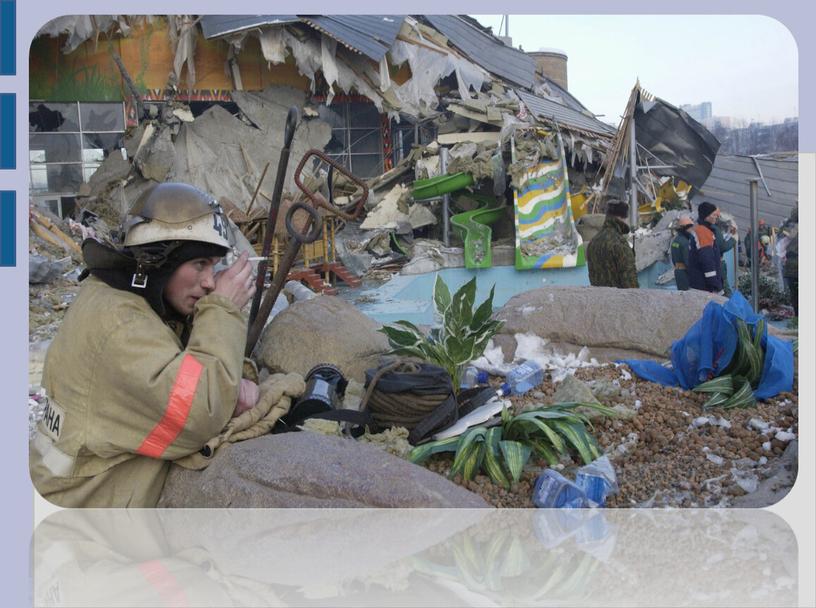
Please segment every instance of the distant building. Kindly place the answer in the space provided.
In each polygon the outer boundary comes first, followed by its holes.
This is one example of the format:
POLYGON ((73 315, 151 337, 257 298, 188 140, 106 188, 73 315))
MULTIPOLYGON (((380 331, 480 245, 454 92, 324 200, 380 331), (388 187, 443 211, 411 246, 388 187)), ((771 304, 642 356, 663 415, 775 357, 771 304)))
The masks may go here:
POLYGON ((680 109, 686 112, 691 117, 699 122, 702 122, 712 117, 712 104, 708 100, 699 104, 686 104, 680 105, 680 109))
POLYGON ((720 153, 743 155, 768 154, 783 152, 794 152, 798 150, 798 118, 791 118, 777 124, 770 124, 752 123, 741 128, 729 128, 729 124, 724 121, 720 121, 707 127, 721 143, 720 153))

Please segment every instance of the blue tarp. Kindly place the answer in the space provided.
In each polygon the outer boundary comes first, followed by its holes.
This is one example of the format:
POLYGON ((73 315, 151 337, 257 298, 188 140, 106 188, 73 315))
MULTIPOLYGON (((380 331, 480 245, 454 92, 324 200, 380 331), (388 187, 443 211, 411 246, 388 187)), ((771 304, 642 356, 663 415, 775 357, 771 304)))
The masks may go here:
MULTIPOLYGON (((738 340, 736 319, 743 319, 753 332, 756 324, 762 317, 754 312, 743 296, 737 291, 724 306, 713 301, 707 304, 700 319, 689 329, 683 338, 674 342, 671 349, 671 367, 653 361, 624 360, 638 377, 667 386, 679 386, 688 390, 700 383, 717 376, 728 366, 735 352, 738 340)), ((766 399, 783 392, 792 390, 794 375, 794 360, 792 343, 767 334, 766 323, 761 342, 765 349, 764 365, 760 381, 754 392, 756 399, 766 399)))

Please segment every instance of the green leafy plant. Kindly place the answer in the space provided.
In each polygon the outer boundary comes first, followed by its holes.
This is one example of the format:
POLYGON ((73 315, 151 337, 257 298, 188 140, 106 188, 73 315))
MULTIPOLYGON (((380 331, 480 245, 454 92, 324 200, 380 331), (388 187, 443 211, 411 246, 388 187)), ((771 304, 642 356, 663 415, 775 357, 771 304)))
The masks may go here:
POLYGON ((533 453, 544 459, 551 465, 557 464, 563 454, 576 454, 586 464, 603 455, 597 443, 586 427, 593 428, 589 418, 576 408, 589 408, 609 417, 616 417, 617 413, 610 408, 596 403, 569 402, 538 408, 513 416, 504 408, 501 414, 501 425, 488 428, 481 426, 471 428, 461 435, 423 444, 413 449, 409 456, 410 462, 421 463, 436 452, 456 452, 449 476, 461 475, 463 479, 470 480, 482 470, 495 482, 509 490, 511 482, 518 482, 525 466, 533 453))
POLYGON ((753 329, 753 334, 743 319, 737 319, 738 342, 730 363, 719 376, 697 385, 693 390, 697 392, 712 394, 703 406, 704 411, 719 407, 726 409, 754 406, 756 402, 753 392, 760 382, 765 359, 765 351, 762 341, 765 325, 764 319, 758 320, 753 329))
POLYGON ((488 342, 501 328, 504 322, 491 319, 495 286, 491 287, 490 296, 474 309, 476 290, 476 277, 461 287, 452 295, 444 281, 437 275, 433 291, 434 308, 441 321, 441 326, 433 330, 427 336, 411 322, 400 320, 378 330, 386 335, 392 349, 389 354, 415 356, 442 367, 450 374, 455 390, 459 389, 461 372, 467 363, 483 354, 488 342))

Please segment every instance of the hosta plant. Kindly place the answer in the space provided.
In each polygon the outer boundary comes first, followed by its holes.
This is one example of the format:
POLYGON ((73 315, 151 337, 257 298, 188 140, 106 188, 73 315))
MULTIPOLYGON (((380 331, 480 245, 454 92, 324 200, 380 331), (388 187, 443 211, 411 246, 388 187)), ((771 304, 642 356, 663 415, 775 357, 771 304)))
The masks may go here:
POLYGON ((617 413, 610 408, 596 403, 569 402, 543 407, 513 416, 505 408, 502 412, 500 425, 488 428, 481 426, 471 428, 461 435, 423 444, 413 449, 409 456, 410 462, 421 463, 434 453, 449 451, 456 452, 449 476, 461 475, 463 479, 469 480, 482 471, 488 475, 493 482, 509 489, 511 482, 518 482, 524 467, 533 453, 544 459, 551 465, 557 464, 563 454, 576 455, 586 464, 603 455, 597 442, 586 427, 593 428, 586 415, 576 410, 580 407, 592 409, 606 416, 615 417, 617 413))
POLYGON ((461 287, 452 295, 444 281, 437 275, 433 292, 433 304, 441 325, 426 335, 412 323, 402 320, 383 327, 379 330, 386 335, 392 349, 389 354, 414 356, 444 368, 450 374, 455 390, 459 389, 461 372, 467 363, 482 355, 489 341, 500 329, 504 322, 491 319, 495 286, 491 288, 488 298, 474 309, 477 282, 475 277, 461 287))
POLYGON ((738 340, 736 349, 729 364, 720 375, 694 387, 693 391, 712 395, 703 406, 704 411, 719 407, 726 409, 750 407, 757 403, 753 391, 759 384, 764 366, 765 352, 762 340, 765 329, 765 319, 758 320, 753 328, 753 336, 747 323, 741 319, 737 319, 738 340))

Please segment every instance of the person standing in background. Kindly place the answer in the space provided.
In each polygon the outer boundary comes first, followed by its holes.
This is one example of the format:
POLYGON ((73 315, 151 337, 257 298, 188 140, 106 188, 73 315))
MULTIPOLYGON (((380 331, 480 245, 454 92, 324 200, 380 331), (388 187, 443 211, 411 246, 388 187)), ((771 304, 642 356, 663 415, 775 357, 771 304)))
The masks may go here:
POLYGON ((671 258, 674 268, 674 274, 677 290, 682 291, 689 290, 688 270, 689 256, 689 246, 690 232, 694 225, 691 215, 683 214, 676 219, 675 226, 676 235, 670 246, 671 258))
POLYGON ((688 269, 689 284, 691 288, 721 294, 723 290, 721 257, 710 222, 718 209, 712 204, 704 201, 698 208, 698 222, 690 232, 689 262, 688 269))

